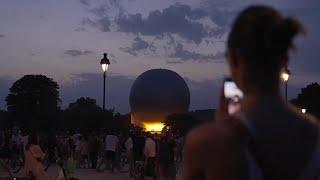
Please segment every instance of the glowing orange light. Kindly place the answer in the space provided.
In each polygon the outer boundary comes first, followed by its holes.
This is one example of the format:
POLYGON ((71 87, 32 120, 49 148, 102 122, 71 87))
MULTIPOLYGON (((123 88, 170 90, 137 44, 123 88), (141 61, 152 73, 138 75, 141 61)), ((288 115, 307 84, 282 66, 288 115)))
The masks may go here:
POLYGON ((147 123, 143 123, 143 125, 146 131, 151 132, 161 132, 164 127, 164 124, 160 122, 149 122, 147 123))

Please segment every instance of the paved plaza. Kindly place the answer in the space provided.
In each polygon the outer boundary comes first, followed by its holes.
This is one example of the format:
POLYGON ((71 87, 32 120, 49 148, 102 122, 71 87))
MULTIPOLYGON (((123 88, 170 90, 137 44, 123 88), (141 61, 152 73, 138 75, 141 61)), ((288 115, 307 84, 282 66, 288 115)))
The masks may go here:
MULTIPOLYGON (((130 178, 128 173, 121 173, 119 172, 111 173, 108 171, 107 170, 103 172, 97 172, 96 170, 90 169, 77 169, 75 172, 74 177, 75 177, 81 180, 104 180, 108 179, 117 180, 130 180, 134 178, 130 178)), ((59 170, 58 166, 53 166, 48 169, 47 174, 48 180, 54 180, 59 170)), ((0 171, 0 179, 3 179, 8 176, 7 173, 6 174, 2 168, 0 171)), ((178 180, 183 179, 182 176, 182 168, 179 168, 177 178, 178 180)), ((22 170, 17 174, 15 175, 18 177, 22 177, 23 175, 22 170)))

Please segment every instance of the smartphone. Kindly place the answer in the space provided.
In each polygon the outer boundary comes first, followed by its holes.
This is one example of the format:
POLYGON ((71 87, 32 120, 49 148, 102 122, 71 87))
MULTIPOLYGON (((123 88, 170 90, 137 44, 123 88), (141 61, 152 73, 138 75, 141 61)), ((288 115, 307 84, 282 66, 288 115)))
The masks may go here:
POLYGON ((228 102, 228 113, 231 115, 238 111, 240 108, 240 102, 243 97, 244 96, 242 91, 237 87, 236 83, 229 78, 227 78, 224 83, 224 95, 228 102))

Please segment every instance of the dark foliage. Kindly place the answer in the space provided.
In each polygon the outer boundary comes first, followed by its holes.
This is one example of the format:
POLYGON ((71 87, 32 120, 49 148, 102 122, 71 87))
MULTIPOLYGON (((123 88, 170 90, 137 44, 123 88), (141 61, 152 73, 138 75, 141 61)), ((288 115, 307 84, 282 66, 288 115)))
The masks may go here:
POLYGON ((0 129, 1 129, 5 128, 9 126, 8 117, 8 112, 3 110, 0 110, 0 129))
POLYGON ((185 113, 180 113, 182 114, 174 114, 167 116, 166 120, 165 121, 165 126, 164 130, 167 130, 174 134, 186 135, 190 130, 201 123, 202 122, 198 120, 193 116, 189 114, 185 113))
MULTIPOLYGON (((63 115, 62 122, 60 122, 61 127, 66 128, 72 128, 70 129, 78 128, 82 129, 87 128, 94 128, 103 127, 104 114, 101 108, 96 104, 96 100, 86 97, 82 97, 78 99, 74 103, 70 103, 67 109, 63 112, 62 111, 63 115)), ((112 117, 112 112, 107 111, 107 119, 111 119, 112 117)))
POLYGON ((291 102, 297 106, 301 108, 303 108, 307 109, 307 112, 312 114, 319 118, 320 118, 320 85, 317 83, 313 83, 308 85, 304 88, 302 88, 300 93, 299 93, 297 98, 292 100, 291 102))
POLYGON ((126 129, 129 125, 125 118, 124 118, 118 113, 113 110, 107 110, 103 111, 96 103, 96 100, 88 97, 82 97, 78 99, 77 98, 76 102, 70 104, 66 110, 61 112, 61 115, 59 128, 68 129, 73 129, 88 130, 97 129, 122 130, 126 129))
POLYGON ((10 122, 16 124, 30 128, 50 128, 54 124, 54 120, 56 120, 60 100, 59 97, 59 87, 57 83, 53 80, 45 76, 41 75, 25 75, 20 79, 15 82, 10 89, 10 93, 6 98, 7 106, 9 114, 10 122))

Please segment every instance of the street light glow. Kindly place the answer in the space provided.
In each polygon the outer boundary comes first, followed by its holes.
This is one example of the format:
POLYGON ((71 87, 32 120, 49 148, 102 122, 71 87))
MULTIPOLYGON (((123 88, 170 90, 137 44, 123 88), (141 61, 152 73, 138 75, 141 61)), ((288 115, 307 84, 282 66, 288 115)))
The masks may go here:
POLYGON ((285 82, 287 82, 288 81, 290 76, 287 72, 283 72, 281 75, 282 80, 285 82))
POLYGON ((282 73, 281 72, 281 77, 284 82, 287 82, 288 81, 290 77, 290 73, 288 69, 286 67, 282 73))
POLYGON ((304 115, 306 113, 306 109, 302 108, 304 109, 301 109, 301 111, 304 115))
POLYGON ((101 64, 103 72, 106 72, 108 70, 108 66, 110 65, 107 64, 101 64))
POLYGON ((101 59, 100 63, 102 67, 103 72, 106 72, 108 69, 109 64, 110 66, 110 62, 108 58, 107 57, 107 53, 104 53, 104 57, 101 59))

